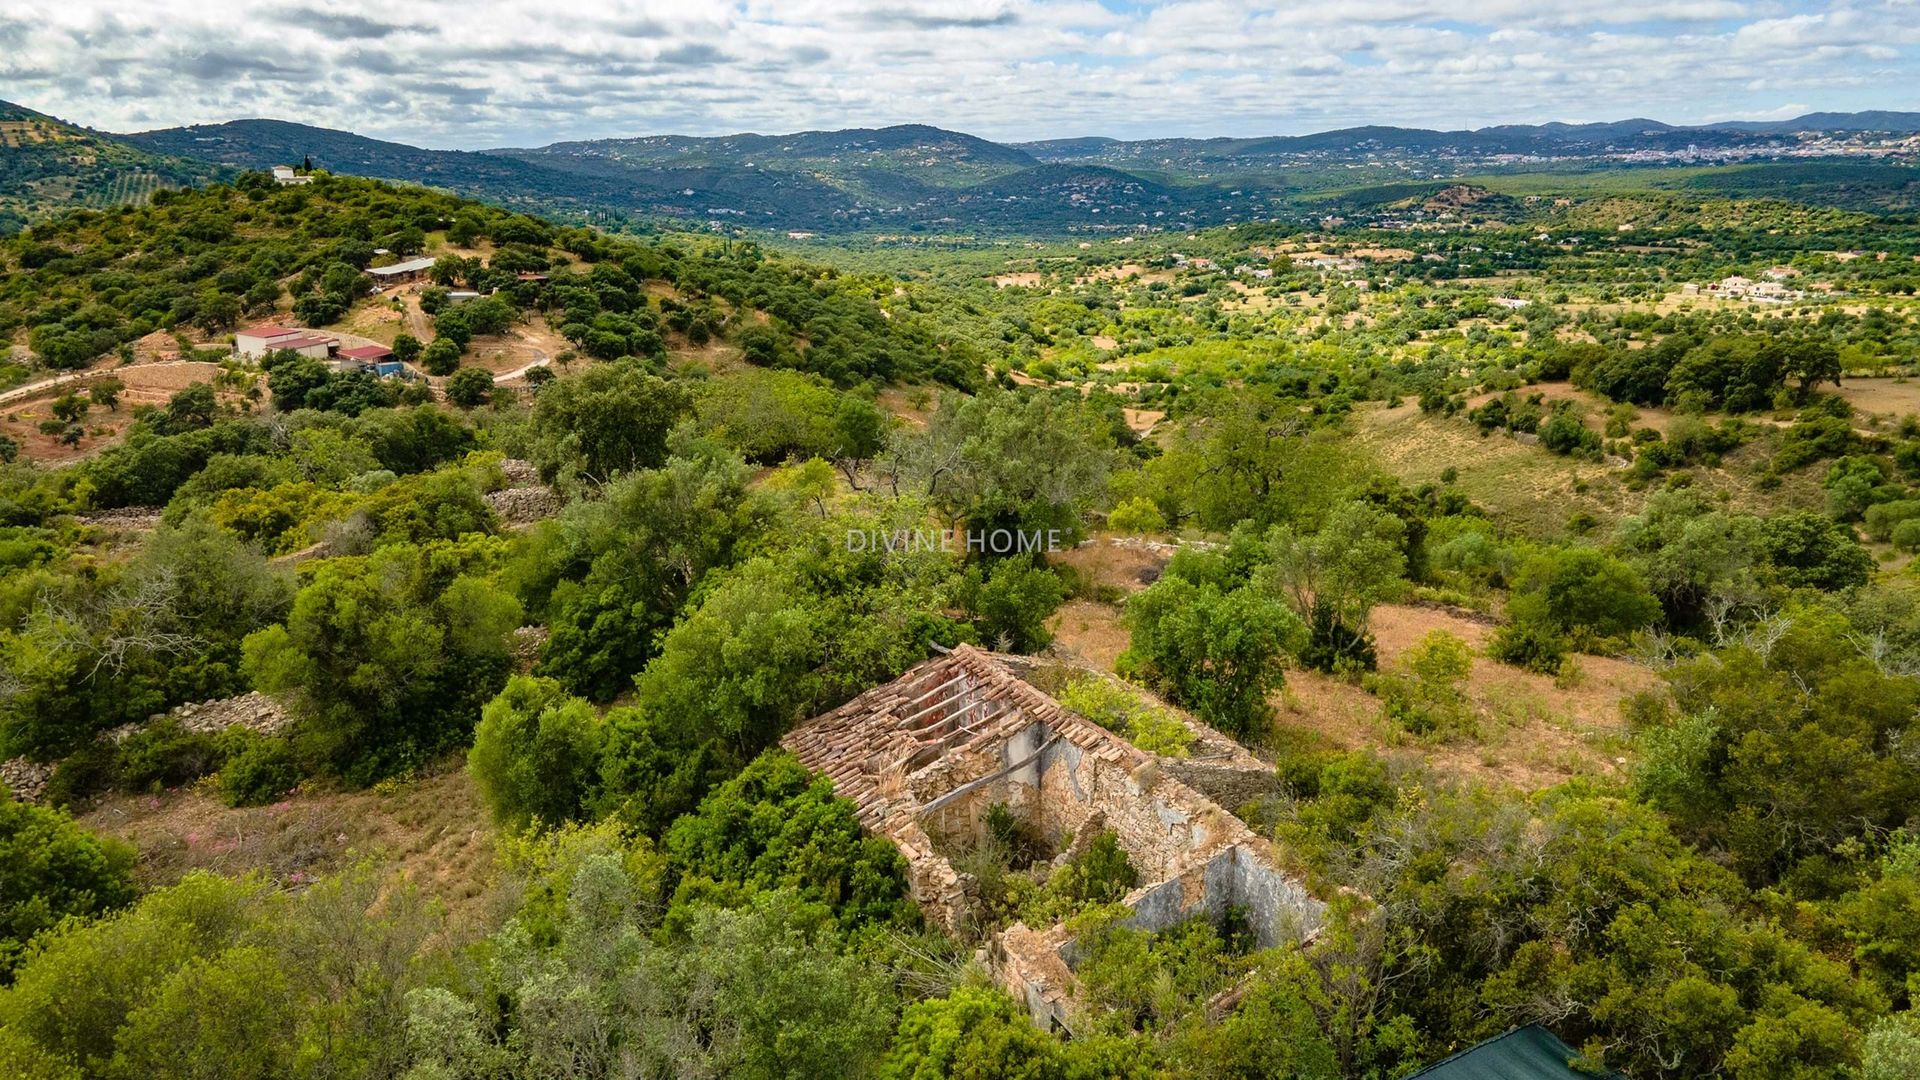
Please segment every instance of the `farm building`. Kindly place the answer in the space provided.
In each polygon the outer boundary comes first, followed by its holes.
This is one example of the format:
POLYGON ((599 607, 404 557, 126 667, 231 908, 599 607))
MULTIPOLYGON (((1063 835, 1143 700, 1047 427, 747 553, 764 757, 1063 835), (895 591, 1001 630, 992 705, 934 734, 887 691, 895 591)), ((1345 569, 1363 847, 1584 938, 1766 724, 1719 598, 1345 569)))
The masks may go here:
POLYGON ((422 256, 392 264, 378 267, 369 267, 365 272, 381 284, 394 284, 417 280, 431 270, 436 260, 432 257, 422 256))
POLYGON ((303 329, 265 325, 250 328, 236 332, 234 338, 234 356, 246 359, 257 359, 272 351, 291 350, 301 355, 322 359, 329 358, 338 345, 337 339, 303 329))
POLYGON ((312 176, 299 175, 293 167, 281 165, 272 167, 271 173, 276 183, 285 186, 293 186, 311 184, 312 176))

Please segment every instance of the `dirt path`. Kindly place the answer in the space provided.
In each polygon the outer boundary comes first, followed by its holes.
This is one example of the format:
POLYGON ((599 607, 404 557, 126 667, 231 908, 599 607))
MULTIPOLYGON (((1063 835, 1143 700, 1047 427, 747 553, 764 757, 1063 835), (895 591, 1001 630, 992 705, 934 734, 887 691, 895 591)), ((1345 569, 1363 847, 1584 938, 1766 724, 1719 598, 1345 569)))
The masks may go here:
POLYGON ((546 352, 535 346, 530 346, 536 354, 536 359, 518 368, 492 376, 495 384, 503 384, 518 378, 522 378, 530 371, 536 368, 545 367, 551 365, 551 359, 546 352))
POLYGON ((93 368, 69 372, 0 392, 0 405, 36 398, 61 387, 109 378, 119 378, 131 391, 146 388, 155 383, 161 384, 158 388, 171 390, 182 389, 188 382, 205 380, 219 373, 219 366, 208 362, 179 360, 138 364, 109 368, 93 368), (173 372, 200 376, 200 379, 166 380, 163 375, 173 372))
POLYGON ((408 333, 424 344, 431 342, 434 338, 429 319, 420 307, 418 292, 408 292, 403 299, 405 319, 408 333))
POLYGON ((37 382, 23 385, 0 393, 0 405, 38 397, 46 392, 60 387, 95 379, 105 378, 109 373, 87 370, 70 372, 37 382))

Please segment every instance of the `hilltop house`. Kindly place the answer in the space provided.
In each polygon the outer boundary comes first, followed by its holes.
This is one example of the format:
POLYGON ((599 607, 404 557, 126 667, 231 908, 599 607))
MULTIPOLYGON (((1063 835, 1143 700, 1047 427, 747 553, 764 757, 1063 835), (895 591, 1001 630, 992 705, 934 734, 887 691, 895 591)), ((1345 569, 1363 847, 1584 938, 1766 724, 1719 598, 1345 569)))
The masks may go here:
POLYGON ((392 361, 393 355, 392 350, 384 345, 371 345, 340 349, 329 365, 335 372, 346 373, 361 372, 371 370, 382 362, 392 361))
POLYGON ((312 180, 311 176, 297 174, 295 169, 289 166, 272 166, 271 174, 276 183, 283 186, 293 186, 310 184, 312 180))

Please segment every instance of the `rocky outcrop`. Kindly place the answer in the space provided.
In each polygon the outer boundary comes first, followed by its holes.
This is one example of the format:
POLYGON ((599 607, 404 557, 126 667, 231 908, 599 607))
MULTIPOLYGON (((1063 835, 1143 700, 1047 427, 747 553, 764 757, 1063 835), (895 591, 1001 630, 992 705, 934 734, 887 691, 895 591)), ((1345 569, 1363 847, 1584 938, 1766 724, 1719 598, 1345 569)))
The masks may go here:
POLYGON ((538 469, 532 462, 522 459, 505 459, 500 464, 500 470, 506 479, 508 488, 526 488, 541 485, 538 469))
POLYGON ((84 525, 119 531, 137 531, 157 528, 162 519, 162 509, 157 507, 126 507, 116 509, 81 511, 73 515, 76 521, 84 525))

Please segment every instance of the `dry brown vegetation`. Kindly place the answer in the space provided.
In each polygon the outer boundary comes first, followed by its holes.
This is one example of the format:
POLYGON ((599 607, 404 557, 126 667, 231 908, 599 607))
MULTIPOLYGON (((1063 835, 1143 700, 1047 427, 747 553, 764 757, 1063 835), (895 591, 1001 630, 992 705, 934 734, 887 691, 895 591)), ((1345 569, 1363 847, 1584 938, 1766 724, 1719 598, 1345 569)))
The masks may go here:
POLYGON ((89 827, 131 843, 140 854, 136 874, 146 888, 165 885, 196 869, 232 874, 255 871, 280 884, 294 887, 365 859, 384 872, 397 873, 446 905, 455 924, 487 918, 494 860, 493 831, 462 762, 455 758, 427 777, 356 792, 298 792, 283 801, 264 807, 228 808, 203 787, 140 795, 112 794, 80 819, 89 827))
MULTIPOLYGON (((1383 672, 1399 671, 1406 652, 1435 630, 1463 639, 1477 654, 1462 689, 1474 719, 1473 735, 1445 742, 1423 741, 1404 733, 1382 715, 1382 701, 1356 683, 1307 670, 1289 671, 1287 685, 1274 699, 1276 733, 1341 750, 1368 748, 1416 758, 1445 774, 1529 790, 1546 788, 1574 776, 1615 776, 1627 762, 1626 733, 1620 705, 1623 698, 1662 686, 1656 672, 1619 658, 1577 655, 1571 677, 1558 680, 1502 664, 1482 654, 1497 621, 1481 614, 1424 605, 1388 604, 1375 609, 1372 626, 1383 672)), ((1111 671, 1130 640, 1117 605, 1078 598, 1063 605, 1048 624, 1055 636, 1052 651, 1063 659, 1111 671)), ((1055 557, 1098 585, 1132 593, 1157 575, 1169 556, 1164 546, 1150 548, 1103 537, 1055 557)))
MULTIPOLYGON (((1287 686, 1276 699, 1276 729, 1309 736, 1334 749, 1372 748, 1416 757, 1442 773, 1534 791, 1576 776, 1614 776, 1628 762, 1621 699, 1661 686, 1656 672, 1616 658, 1577 655, 1574 678, 1561 680, 1520 670, 1477 654, 1463 690, 1476 722, 1473 736, 1447 742, 1424 742, 1404 734, 1383 716, 1379 700, 1355 684, 1311 671, 1290 671, 1287 686)), ((1398 671, 1405 653, 1431 632, 1442 631, 1462 639, 1481 653, 1493 628, 1490 621, 1469 614, 1425 606, 1383 605, 1372 616, 1382 671, 1398 671)))

